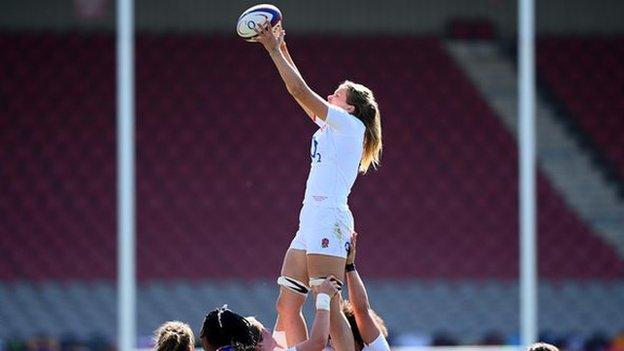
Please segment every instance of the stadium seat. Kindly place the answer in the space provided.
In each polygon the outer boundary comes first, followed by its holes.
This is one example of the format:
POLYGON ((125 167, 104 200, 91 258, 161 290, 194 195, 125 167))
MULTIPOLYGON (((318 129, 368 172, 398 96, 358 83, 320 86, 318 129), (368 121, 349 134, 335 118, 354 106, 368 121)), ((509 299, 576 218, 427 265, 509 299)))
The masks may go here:
POLYGON ((537 67, 541 77, 558 100, 566 106, 572 119, 614 166, 619 179, 624 179, 624 154, 622 146, 622 135, 624 135, 624 120, 621 115, 624 110, 624 94, 620 84, 624 79, 624 40, 620 37, 602 38, 582 37, 547 37, 538 41, 537 54, 537 67))
MULTIPOLYGON (((261 47, 228 38, 169 34, 144 34, 137 37, 137 213, 138 275, 142 281, 177 279, 273 279, 280 268, 282 257, 295 231, 309 165, 309 142, 315 127, 291 99, 261 47)), ((517 158, 513 138, 435 37, 321 38, 291 36, 289 47, 310 85, 324 97, 346 78, 366 84, 375 91, 382 113, 384 140, 383 167, 357 179, 350 202, 361 238, 361 266, 371 278, 412 279, 515 279, 517 275, 517 158), (402 55, 387 54, 400 50, 402 55)), ((1 108, 0 161, 2 165, 0 248, 7 258, 0 261, 0 280, 110 281, 116 275, 114 43, 110 35, 36 34, 1 33, 0 42, 1 108)), ((546 180, 539 178, 540 277, 551 279, 610 279, 624 275, 624 263, 611 246, 602 241, 572 212, 546 180)), ((618 67, 619 52, 610 42, 587 45, 582 41, 555 41, 541 41, 540 68, 564 93, 597 101, 584 117, 596 113, 612 116, 603 123, 587 122, 589 126, 605 126, 595 136, 615 158, 622 131, 617 113, 621 108, 621 100, 605 101, 601 98, 619 94, 606 88, 601 92, 570 83, 587 77, 568 73, 578 66, 564 63, 577 52, 579 63, 591 63, 603 56, 605 70, 618 67)), ((600 73, 593 78, 597 83, 623 76, 618 69, 613 75, 600 73)))

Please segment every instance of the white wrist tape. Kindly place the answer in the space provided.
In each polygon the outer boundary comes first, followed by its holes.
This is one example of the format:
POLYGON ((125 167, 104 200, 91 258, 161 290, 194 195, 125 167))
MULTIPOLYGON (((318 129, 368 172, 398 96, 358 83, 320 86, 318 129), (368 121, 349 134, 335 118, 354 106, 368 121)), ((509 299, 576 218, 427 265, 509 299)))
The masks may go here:
POLYGON ((324 310, 328 311, 330 310, 330 306, 331 298, 328 294, 322 293, 321 293, 316 296, 316 309, 319 310, 324 310))

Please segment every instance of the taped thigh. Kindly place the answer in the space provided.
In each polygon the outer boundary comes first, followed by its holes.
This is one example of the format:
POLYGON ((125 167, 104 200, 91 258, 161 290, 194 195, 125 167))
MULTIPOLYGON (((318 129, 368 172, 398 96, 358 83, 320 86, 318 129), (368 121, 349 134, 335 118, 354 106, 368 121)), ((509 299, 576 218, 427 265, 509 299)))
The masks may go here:
POLYGON ((291 291, 301 295, 306 296, 311 289, 302 282, 290 277, 284 276, 280 276, 277 280, 277 284, 291 291))

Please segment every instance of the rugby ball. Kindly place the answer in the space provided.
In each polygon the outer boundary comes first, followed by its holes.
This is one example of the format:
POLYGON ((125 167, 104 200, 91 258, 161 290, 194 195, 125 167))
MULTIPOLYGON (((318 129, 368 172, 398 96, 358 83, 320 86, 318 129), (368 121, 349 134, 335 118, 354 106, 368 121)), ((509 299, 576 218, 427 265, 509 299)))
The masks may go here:
POLYGON ((237 34, 244 39, 251 42, 255 41, 257 34, 254 29, 263 25, 269 20, 274 28, 282 21, 282 15, 280 10, 276 6, 268 4, 258 4, 244 11, 239 18, 237 24, 237 34))

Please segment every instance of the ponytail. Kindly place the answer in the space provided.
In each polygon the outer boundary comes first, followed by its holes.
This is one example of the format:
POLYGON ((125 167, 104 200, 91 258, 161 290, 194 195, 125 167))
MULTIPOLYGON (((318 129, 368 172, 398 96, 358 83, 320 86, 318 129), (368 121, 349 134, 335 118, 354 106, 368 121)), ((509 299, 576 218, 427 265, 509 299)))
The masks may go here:
POLYGON ((368 88, 360 84, 354 83, 350 81, 344 81, 341 86, 347 88, 347 97, 346 102, 354 107, 353 115, 363 122, 365 129, 363 151, 362 157, 360 162, 359 171, 365 174, 371 166, 376 170, 380 164, 382 148, 382 137, 381 118, 379 108, 372 91, 368 88))
POLYGON ((251 349, 255 347, 258 341, 257 336, 253 332, 250 324, 245 318, 230 310, 225 305, 220 308, 214 310, 206 315, 200 333, 200 338, 203 348, 207 351, 214 350, 226 346, 231 346, 237 349, 251 349))
POLYGON ((154 351, 189 351, 193 348, 195 340, 194 335, 189 325, 185 323, 177 321, 171 321, 163 324, 155 331, 154 338, 155 344, 154 351))

